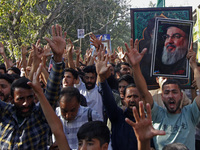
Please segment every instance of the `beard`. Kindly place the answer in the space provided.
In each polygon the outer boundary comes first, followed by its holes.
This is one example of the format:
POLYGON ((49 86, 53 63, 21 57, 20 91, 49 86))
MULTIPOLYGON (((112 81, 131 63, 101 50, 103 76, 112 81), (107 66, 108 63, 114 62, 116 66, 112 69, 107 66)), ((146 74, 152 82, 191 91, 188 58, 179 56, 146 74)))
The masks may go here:
POLYGON ((86 89, 89 90, 93 89, 95 87, 96 83, 88 82, 86 84, 85 82, 86 89))
POLYGON ((174 64, 185 56, 188 50, 188 49, 185 45, 184 43, 184 46, 175 47, 177 46, 169 44, 168 45, 164 47, 162 55, 162 63, 166 65, 170 65, 174 64), (167 46, 170 46, 169 45, 177 48, 175 50, 174 52, 171 52, 167 50, 167 46))
POLYGON ((34 105, 35 105, 33 101, 28 107, 20 106, 18 106, 14 103, 17 114, 17 116, 19 116, 23 118, 30 116, 32 112, 34 105), (23 112, 24 109, 30 109, 26 112, 23 112))
POLYGON ((171 99, 173 100, 168 100, 167 102, 163 101, 164 104, 169 113, 176 113, 178 109, 180 109, 181 100, 183 99, 181 99, 176 103, 175 102, 175 100, 171 99), (173 104, 177 104, 176 105, 176 108, 172 109, 170 107, 170 102, 175 103, 173 104))
POLYGON ((6 96, 4 93, 0 92, 0 100, 1 100, 5 102, 9 102, 10 94, 6 94, 6 96))

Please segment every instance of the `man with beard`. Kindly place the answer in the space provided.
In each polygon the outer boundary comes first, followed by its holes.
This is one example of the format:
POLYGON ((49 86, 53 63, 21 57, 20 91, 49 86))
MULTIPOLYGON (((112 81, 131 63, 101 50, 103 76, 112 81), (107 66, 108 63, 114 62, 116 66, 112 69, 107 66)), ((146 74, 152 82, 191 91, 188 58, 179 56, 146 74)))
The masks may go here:
POLYGON ((14 80, 14 79, 11 75, 7 74, 0 74, 0 100, 1 100, 8 103, 12 103, 12 99, 10 95, 10 89, 11 85, 14 80))
POLYGON ((119 107, 117 105, 114 98, 112 93, 110 87, 108 86, 107 79, 110 76, 109 71, 109 67, 107 64, 108 58, 107 56, 104 60, 104 56, 99 56, 101 55, 100 53, 102 52, 99 52, 97 61, 95 65, 96 65, 96 69, 98 76, 99 82, 99 90, 102 96, 103 102, 104 105, 108 116, 111 122, 111 130, 112 134, 111 136, 112 144, 112 148, 115 150, 123 150, 121 149, 128 150, 137 150, 137 140, 134 132, 132 128, 129 124, 126 123, 125 118, 129 118, 130 120, 135 121, 132 110, 133 107, 139 108, 139 101, 143 101, 143 98, 134 84, 129 84, 125 89, 124 95, 124 99, 125 105, 128 107, 124 110, 123 110, 119 107))
MULTIPOLYGON (((151 108, 151 114, 153 123, 153 127, 158 130, 164 130, 167 134, 163 136, 155 136, 154 141, 155 149, 162 149, 166 145, 173 143, 181 143, 187 146, 191 150, 195 150, 195 127, 200 120, 200 96, 196 97, 192 104, 190 104, 180 109, 181 100, 183 95, 181 91, 181 87, 178 81, 174 80, 167 80, 162 86, 162 99, 164 104, 167 109, 161 107, 155 102, 153 100, 152 96, 148 90, 147 85, 143 76, 141 72, 140 66, 139 64, 146 51, 146 49, 139 53, 136 46, 137 44, 137 40, 134 45, 133 47, 133 43, 130 47, 130 49, 126 43, 127 51, 128 51, 127 55, 132 66, 134 71, 133 72, 136 86, 139 91, 144 98, 144 102, 150 104, 151 108)), ((200 85, 200 73, 197 68, 198 68, 195 60, 195 56, 189 56, 188 54, 188 58, 190 58, 190 64, 194 72, 194 76, 197 80, 198 88, 200 85)), ((129 42, 132 43, 132 40, 129 42)), ((192 49, 189 50, 192 51, 192 49)))
POLYGON ((157 62, 156 65, 161 66, 157 69, 159 70, 155 69, 158 73, 164 74, 183 75, 186 73, 186 64, 187 60, 186 56, 188 49, 188 36, 186 32, 187 28, 179 28, 179 26, 171 26, 167 28, 167 33, 164 35, 163 36, 164 41, 165 39, 164 46, 161 58, 161 62, 157 62))
MULTIPOLYGON (((40 106, 35 106, 34 101, 35 95, 31 87, 26 83, 30 81, 24 77, 21 78, 16 80, 12 83, 11 88, 11 96, 13 97, 13 101, 14 105, 9 104, 2 101, 0 101, 0 146, 1 150, 6 150, 10 149, 15 150, 21 149, 26 150, 31 150, 35 149, 40 150, 47 150, 49 129, 50 129, 40 106)), ((63 37, 61 26, 57 25, 52 27, 52 33, 53 39, 45 38, 45 40, 50 44, 53 54, 54 54, 53 59, 53 68, 50 73, 49 78, 47 82, 47 87, 45 93, 45 95, 52 107, 54 108, 56 107, 56 103, 59 97, 59 92, 54 92, 60 90, 60 81, 62 80, 64 63, 62 61, 62 56, 67 43, 65 41, 66 33, 63 37)), ((39 49, 37 46, 33 45, 33 49, 38 55, 39 49)))
POLYGON ((97 76, 96 69, 94 65, 89 65, 91 66, 86 66, 83 70, 84 74, 83 79, 83 83, 80 77, 78 78, 77 83, 79 84, 75 84, 74 87, 78 88, 81 94, 86 97, 87 102, 87 106, 98 112, 99 116, 100 114, 101 119, 103 119, 103 105, 102 98, 99 92, 98 93, 98 88, 96 84, 97 76))

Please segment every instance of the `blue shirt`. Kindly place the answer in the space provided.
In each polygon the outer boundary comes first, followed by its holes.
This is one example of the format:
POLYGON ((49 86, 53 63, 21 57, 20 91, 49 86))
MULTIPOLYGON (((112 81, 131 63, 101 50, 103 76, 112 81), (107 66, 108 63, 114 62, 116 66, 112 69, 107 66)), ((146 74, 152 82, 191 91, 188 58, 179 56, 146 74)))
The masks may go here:
POLYGON ((154 138, 154 142, 155 148, 160 150, 161 149, 166 145, 173 143, 182 143, 186 146, 191 150, 195 150, 195 127, 199 121, 200 119, 200 112, 195 99, 192 104, 183 107, 183 108, 179 114, 172 114, 170 113, 165 109, 159 106, 154 101, 154 105, 152 109, 152 115, 153 127, 156 129, 160 130, 164 130, 167 134, 163 136, 155 136, 154 138))

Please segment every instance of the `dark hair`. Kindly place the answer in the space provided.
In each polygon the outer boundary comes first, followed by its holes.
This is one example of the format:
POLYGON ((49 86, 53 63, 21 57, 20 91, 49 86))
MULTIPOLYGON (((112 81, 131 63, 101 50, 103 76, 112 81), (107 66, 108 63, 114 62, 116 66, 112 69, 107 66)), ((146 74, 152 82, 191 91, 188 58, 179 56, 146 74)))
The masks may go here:
POLYGON ((0 69, 4 70, 4 73, 6 73, 6 69, 5 64, 1 64, 0 67, 0 69))
POLYGON ((130 84, 125 87, 123 94, 124 94, 124 97, 127 89, 128 88, 132 87, 136 88, 136 85, 133 83, 130 84))
POLYGON ((189 150, 184 144, 180 143, 171 143, 173 144, 169 144, 165 146, 164 146, 163 150, 189 150))
POLYGON ((77 134, 78 140, 86 139, 91 140, 94 138, 99 140, 100 141, 100 145, 101 147, 104 143, 108 143, 109 145, 110 137, 110 132, 108 128, 104 122, 100 121, 91 121, 89 122, 88 122, 82 125, 79 129, 77 134))
POLYGON ((179 81, 174 79, 168 79, 163 83, 162 88, 163 89, 165 85, 170 84, 174 84, 178 85, 179 90, 181 91, 181 85, 179 81))
POLYGON ((95 65, 88 65, 90 66, 86 66, 83 70, 84 73, 95 73, 96 77, 97 76, 96 69, 95 65))
POLYGON ((77 98, 78 103, 80 103, 80 93, 78 89, 74 87, 66 87, 62 89, 60 95, 60 100, 61 98, 61 97, 66 96, 66 101, 69 101, 67 102, 71 101, 72 98, 75 97, 77 98))
POLYGON ((125 62, 122 62, 118 63, 116 66, 115 64, 115 68, 113 69, 115 69, 115 73, 117 72, 121 72, 120 71, 122 65, 127 65, 125 66, 131 67, 129 63, 125 62))
POLYGON ((13 71, 20 76, 21 72, 19 68, 15 67, 12 67, 10 68, 6 71, 12 70, 13 71))
POLYGON ((33 89, 26 83, 30 81, 29 79, 25 77, 22 77, 18 79, 13 82, 11 86, 11 96, 14 97, 14 92, 15 88, 20 88, 29 89, 33 89))
POLYGON ((0 79, 4 79, 5 80, 11 84, 13 83, 11 82, 13 82, 15 78, 9 74, 0 74, 0 79))
POLYGON ((65 68, 64 70, 64 74, 66 72, 70 72, 76 80, 78 77, 78 73, 75 69, 71 68, 65 68))
POLYGON ((125 81, 129 84, 134 83, 134 80, 132 76, 128 74, 124 74, 126 75, 122 75, 118 80, 118 83, 124 80, 125 81))

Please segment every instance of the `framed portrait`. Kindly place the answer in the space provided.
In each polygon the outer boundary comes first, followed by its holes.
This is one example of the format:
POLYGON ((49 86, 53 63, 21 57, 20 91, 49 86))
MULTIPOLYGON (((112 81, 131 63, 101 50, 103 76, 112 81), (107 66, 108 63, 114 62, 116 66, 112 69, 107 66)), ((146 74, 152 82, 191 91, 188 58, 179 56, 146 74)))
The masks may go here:
MULTIPOLYGON (((129 11, 131 11, 131 35, 133 39, 138 39, 139 41, 138 48, 140 52, 145 48, 147 48, 147 51, 142 59, 140 64, 141 70, 146 81, 149 89, 153 89, 158 88, 158 84, 156 82, 156 77, 157 75, 152 74, 152 60, 154 48, 154 35, 156 18, 169 18, 181 20, 192 20, 192 7, 165 7, 163 8, 133 8, 129 11)), ((187 79, 187 77, 178 77, 178 80, 180 80, 184 88, 187 88, 191 86, 190 72, 187 79)), ((177 76, 173 77, 177 79, 177 76)))
POLYGON ((193 21, 187 20, 182 20, 166 18, 161 18, 159 17, 155 19, 155 25, 153 39, 153 51, 151 65, 151 75, 160 76, 170 77, 181 78, 188 78, 189 74, 189 62, 186 56, 192 40, 192 37, 193 21))

